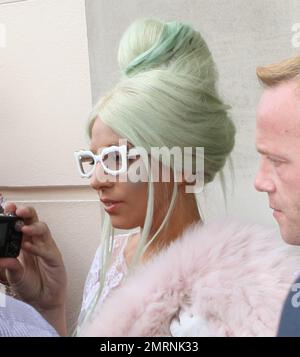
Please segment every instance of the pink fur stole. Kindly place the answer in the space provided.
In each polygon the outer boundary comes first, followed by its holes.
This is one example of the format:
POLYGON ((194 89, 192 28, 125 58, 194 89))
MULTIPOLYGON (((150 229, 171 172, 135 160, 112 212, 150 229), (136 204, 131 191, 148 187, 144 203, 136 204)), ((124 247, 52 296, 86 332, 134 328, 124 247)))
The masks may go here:
POLYGON ((245 225, 229 221, 204 225, 198 224, 191 226, 173 243, 145 265, 141 266, 118 288, 112 292, 104 303, 96 308, 90 323, 83 334, 87 336, 169 336, 171 322, 181 309, 199 318, 199 324, 203 321, 213 336, 276 336, 282 304, 295 277, 295 272, 300 269, 300 256, 299 247, 290 247, 273 233, 255 225, 245 225))

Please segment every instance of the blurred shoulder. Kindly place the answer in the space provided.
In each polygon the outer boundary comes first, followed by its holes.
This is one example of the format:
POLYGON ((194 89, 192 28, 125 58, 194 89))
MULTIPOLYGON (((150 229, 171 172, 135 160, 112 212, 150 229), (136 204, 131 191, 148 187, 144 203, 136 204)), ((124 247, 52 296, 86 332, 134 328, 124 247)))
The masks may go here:
POLYGON ((1 297, 0 314, 0 337, 57 337, 59 336, 55 330, 33 307, 18 300, 0 293, 1 297))

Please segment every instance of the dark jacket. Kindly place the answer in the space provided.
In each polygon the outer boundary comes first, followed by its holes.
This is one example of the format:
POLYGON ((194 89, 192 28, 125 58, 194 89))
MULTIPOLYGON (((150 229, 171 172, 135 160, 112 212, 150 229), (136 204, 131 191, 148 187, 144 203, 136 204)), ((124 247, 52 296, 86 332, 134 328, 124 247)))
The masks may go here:
POLYGON ((300 276, 292 286, 289 294, 286 300, 282 311, 281 318, 278 331, 278 337, 300 337, 300 276))

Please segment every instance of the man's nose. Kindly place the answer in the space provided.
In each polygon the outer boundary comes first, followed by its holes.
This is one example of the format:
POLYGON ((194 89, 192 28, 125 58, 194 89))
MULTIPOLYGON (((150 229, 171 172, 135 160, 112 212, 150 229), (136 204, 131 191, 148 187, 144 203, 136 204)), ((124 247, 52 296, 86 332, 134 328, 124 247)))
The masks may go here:
POLYGON ((264 192, 271 193, 275 191, 275 185, 272 179, 269 171, 265 164, 261 163, 260 167, 255 179, 254 184, 255 189, 260 192, 264 192))

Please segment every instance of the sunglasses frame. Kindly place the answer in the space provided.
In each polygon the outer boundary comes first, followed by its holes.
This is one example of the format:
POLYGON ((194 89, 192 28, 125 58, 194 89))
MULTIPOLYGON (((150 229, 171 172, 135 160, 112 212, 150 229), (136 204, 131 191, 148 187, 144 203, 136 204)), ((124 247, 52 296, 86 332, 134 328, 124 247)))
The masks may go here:
POLYGON ((119 146, 112 146, 104 148, 99 155, 94 154, 91 150, 84 150, 74 151, 74 155, 78 170, 82 178, 90 178, 93 174, 96 168, 97 163, 100 162, 103 169, 106 173, 115 176, 126 173, 128 168, 127 165, 127 158, 136 158, 136 156, 140 154, 136 148, 132 148, 128 149, 126 145, 119 146), (121 155, 122 159, 122 165, 121 169, 117 170, 112 170, 105 166, 103 161, 103 157, 112 152, 117 152, 121 155), (82 168, 81 157, 84 156, 88 156, 92 158, 94 162, 94 166, 89 173, 85 174, 82 168))

